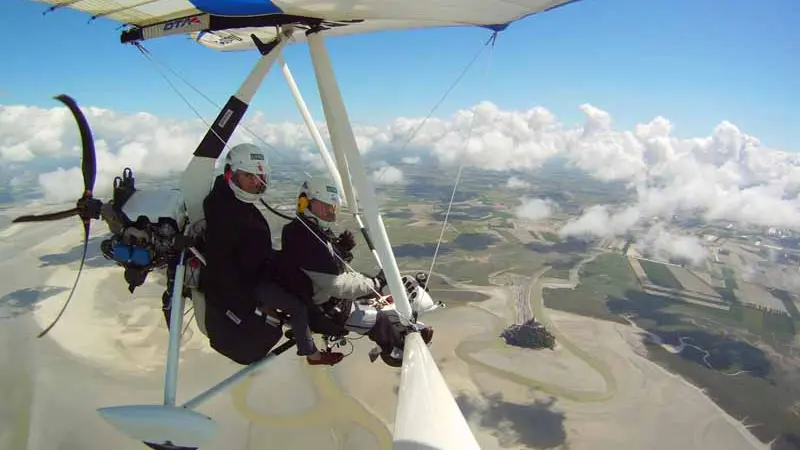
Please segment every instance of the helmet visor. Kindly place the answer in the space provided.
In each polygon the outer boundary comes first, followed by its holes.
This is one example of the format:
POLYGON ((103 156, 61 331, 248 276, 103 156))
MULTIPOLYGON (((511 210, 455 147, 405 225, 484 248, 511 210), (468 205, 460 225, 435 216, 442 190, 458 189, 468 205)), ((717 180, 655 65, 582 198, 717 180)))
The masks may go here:
POLYGON ((313 214, 321 220, 328 222, 335 222, 337 213, 337 205, 328 204, 317 199, 312 199, 309 205, 313 214))

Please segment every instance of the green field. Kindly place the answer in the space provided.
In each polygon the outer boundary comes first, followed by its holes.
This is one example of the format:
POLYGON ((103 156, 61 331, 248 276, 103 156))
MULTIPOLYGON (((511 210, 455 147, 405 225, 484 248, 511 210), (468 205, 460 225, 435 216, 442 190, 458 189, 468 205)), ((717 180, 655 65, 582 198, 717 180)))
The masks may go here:
POLYGON ((550 278, 564 279, 565 280, 569 279, 569 275, 570 269, 566 268, 551 268, 546 274, 547 277, 550 278))
POLYGON ((543 231, 539 233, 543 238, 550 242, 556 243, 561 242, 561 239, 559 235, 555 233, 547 231, 543 231))
MULTIPOLYGON (((771 448, 778 450, 798 448, 796 444, 800 443, 800 421, 788 411, 800 397, 795 380, 775 374, 767 378, 746 375, 730 376, 707 369, 703 365, 679 355, 672 354, 658 347, 649 346, 649 357, 670 370, 679 374, 693 384, 703 388, 708 396, 729 414, 740 420, 747 418, 747 424, 757 424, 750 429, 761 441, 778 440, 771 448), (795 445, 789 443, 796 438, 795 445)), ((734 373, 742 368, 731 366, 726 372, 734 373)))
POLYGON ((778 289, 769 289, 770 293, 777 298, 782 301, 782 302, 793 319, 800 320, 800 312, 797 307, 792 298, 790 293, 784 290, 778 289))
POLYGON ((725 288, 732 290, 738 289, 738 285, 736 281, 735 272, 733 269, 727 266, 722 266, 721 269, 722 274, 725 281, 725 288))
MULTIPOLYGON (((721 332, 739 334, 748 339, 759 339, 774 345, 787 345, 793 341, 798 331, 794 319, 788 316, 755 309, 736 303, 732 304, 729 312, 650 295, 642 291, 634 274, 625 257, 615 253, 606 253, 584 266, 580 274, 581 282, 575 290, 544 290, 544 303, 549 307, 608 320, 619 321, 618 314, 625 312, 633 313, 645 320, 652 320, 667 325, 664 321, 658 321, 659 314, 669 314, 681 317, 706 320, 721 332)), ((654 263, 659 269, 668 270, 665 266, 654 263)), ((666 278, 659 274, 661 282, 666 278)))
MULTIPOLYGON (((626 258, 621 255, 612 253, 604 253, 582 267, 579 275, 581 281, 575 290, 561 289, 545 289, 543 293, 544 302, 547 307, 623 323, 628 323, 609 309, 607 303, 608 298, 624 297, 627 290, 635 288, 638 284, 638 280, 629 265, 626 258)), ((549 271, 547 276, 552 276, 549 271)))
POLYGON ((495 231, 504 237, 508 243, 513 244, 520 244, 521 242, 519 239, 510 232, 506 230, 500 229, 495 229, 492 231, 495 231))
MULTIPOLYGON (((799 313, 788 295, 774 292, 784 303, 795 319, 746 307, 736 302, 733 290, 737 288, 735 274, 731 268, 721 267, 727 287, 718 289, 731 304, 731 311, 723 311, 651 295, 643 292, 625 257, 618 253, 604 253, 581 268, 581 283, 574 289, 543 290, 544 302, 547 307, 627 324, 621 314, 631 314, 640 326, 671 343, 687 337, 711 353, 712 370, 692 351, 675 355, 653 346, 649 347, 651 357, 706 390, 716 402, 737 418, 747 416, 759 438, 765 441, 794 433, 800 437, 800 425, 788 408, 795 402, 800 402, 800 379, 772 362, 773 355, 788 352, 787 345, 795 339, 799 313), (725 376, 746 369, 745 375, 725 376), (764 352, 763 345, 769 345, 773 351, 764 352)), ((546 265, 552 266, 545 277, 567 278, 571 267, 591 250, 592 246, 560 239, 557 234, 545 231, 537 234, 551 243, 534 242, 524 245, 503 226, 510 228, 511 210, 519 204, 519 195, 502 188, 508 176, 465 170, 434 269, 459 281, 486 286, 489 274, 503 270, 529 276, 546 265)), ((431 167, 416 167, 405 186, 379 189, 379 197, 387 230, 402 271, 429 271, 455 174, 435 174, 431 167), (417 216, 410 207, 416 204, 433 205, 433 212, 417 216), (420 219, 433 220, 433 225, 409 227, 409 223, 420 219)), ((548 164, 546 169, 526 177, 540 197, 556 200, 566 215, 576 213, 593 204, 623 201, 630 192, 621 183, 598 183, 569 168, 548 164)), ((483 300, 482 294, 452 289, 434 276, 430 288, 436 298, 455 305, 483 300)), ((343 214, 343 223, 338 225, 356 231, 357 243, 353 268, 369 273, 378 271, 367 247, 352 219, 343 214)), ((681 285, 666 265, 648 261, 640 261, 650 281, 665 288, 682 289, 681 285)), ((297 189, 293 180, 290 187, 280 193, 290 201, 297 189)))
POLYGON ((682 290, 684 288, 667 266, 663 264, 647 260, 639 259, 638 261, 642 267, 650 281, 655 284, 666 288, 682 290))
MULTIPOLYGON (((788 408, 800 399, 800 380, 797 375, 771 362, 771 357, 760 348, 753 346, 750 342, 766 343, 779 353, 788 353, 788 345, 795 339, 796 323, 792 318, 734 304, 729 312, 671 300, 650 295, 642 291, 625 258, 620 255, 608 253, 585 265, 581 273, 581 282, 575 290, 544 290, 544 300, 547 307, 614 321, 628 323, 620 318, 620 314, 632 314, 638 325, 676 345, 679 337, 689 337, 696 344, 710 352, 713 370, 707 367, 700 352, 683 352, 679 355, 671 354, 656 346, 649 347, 651 357, 669 369, 686 377, 695 384, 706 389, 714 400, 735 417, 749 417, 749 423, 761 424, 753 427, 753 431, 763 442, 775 438, 785 440, 793 434, 800 437, 800 423, 788 408), (732 376, 726 376, 743 370, 748 372, 732 376)), ((666 270, 665 266, 656 264, 656 275, 660 268, 666 270)), ((666 283, 662 272, 658 279, 662 283, 666 283)))

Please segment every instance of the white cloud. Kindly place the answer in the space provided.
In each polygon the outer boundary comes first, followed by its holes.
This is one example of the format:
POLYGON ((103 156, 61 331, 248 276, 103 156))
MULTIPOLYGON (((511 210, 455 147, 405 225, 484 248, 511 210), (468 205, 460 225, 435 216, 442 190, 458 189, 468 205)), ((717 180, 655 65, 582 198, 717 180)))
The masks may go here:
MULTIPOLYGON (((77 199, 81 193, 81 186, 83 186, 82 174, 80 169, 76 167, 66 170, 60 168, 55 171, 44 174, 40 174, 38 178, 39 183, 48 197, 48 200, 59 203, 77 199), (71 189, 74 185, 75 189, 71 189)), ((102 195, 99 191, 96 196, 102 195)), ((103 182, 98 184, 102 186, 103 182)))
MULTIPOLYGON (((620 208, 591 209, 561 230, 565 234, 582 234, 594 229, 594 234, 619 235, 638 223, 638 217, 665 216, 683 212, 697 212, 708 220, 719 219, 766 225, 800 228, 800 155, 773 150, 729 122, 722 122, 707 136, 680 138, 673 136, 673 124, 665 117, 656 117, 629 130, 614 130, 612 115, 590 104, 579 106, 585 116, 583 124, 567 128, 548 110, 538 107, 523 111, 504 111, 488 101, 458 112, 446 119, 431 118, 407 145, 415 151, 426 150, 442 165, 464 164, 490 170, 514 170, 523 172, 537 169, 551 157, 560 157, 599 180, 624 181, 639 199, 633 204, 620 208)), ((98 144, 98 189, 128 165, 138 174, 163 177, 183 168, 206 130, 201 120, 180 120, 158 117, 146 113, 124 114, 97 108, 83 107, 98 144)), ((75 198, 82 182, 71 168, 79 166, 79 139, 75 122, 64 107, 46 108, 0 105, 0 164, 20 164, 22 172, 40 175, 39 184, 49 198, 75 198), (42 160, 73 158, 59 171, 36 169, 42 160)), ((260 112, 250 111, 244 124, 269 144, 319 168, 325 167, 304 123, 271 123, 260 112)), ((383 126, 353 126, 357 141, 363 154, 378 149, 399 151, 423 119, 400 117, 383 126)), ((396 181, 404 175, 387 167, 374 174, 376 182, 396 181)), ((231 145, 240 142, 262 143, 241 128, 232 138, 231 145)), ((398 155, 407 163, 418 162, 417 157, 398 155)), ((328 141, 327 128, 320 123, 320 134, 328 141)), ((508 180, 509 187, 519 185, 516 181, 508 180)))
POLYGON ((372 175, 373 180, 376 184, 387 185, 403 184, 404 174, 400 169, 390 165, 379 167, 372 175))
POLYGON ((69 113, 66 108, 45 109, 25 106, 1 106, 0 111, 0 163, 19 162, 29 161, 38 156, 53 156, 69 150, 62 143, 67 132, 64 119, 70 117, 69 113))
POLYGON ((522 189, 530 187, 530 183, 527 182, 515 176, 512 176, 507 180, 506 187, 510 189, 522 189))
POLYGON ((610 211, 609 207, 605 205, 596 205, 587 209, 584 214, 578 218, 572 219, 564 226, 559 230, 559 234, 563 237, 573 236, 577 237, 588 236, 594 236, 602 238, 622 237, 637 224, 641 218, 641 214, 637 208, 630 206, 616 212, 610 211))
POLYGON ((673 259, 682 259, 687 261, 693 265, 698 265, 708 257, 708 252, 697 237, 671 232, 665 229, 662 224, 656 224, 650 228, 644 236, 633 245, 641 254, 651 254, 657 258, 666 260, 673 259))
POLYGON ((413 165, 419 163, 421 159, 421 158, 417 156, 415 157, 403 157, 401 161, 405 164, 413 165))
POLYGON ((539 199, 521 198, 521 204, 515 210, 515 215, 521 219, 532 221, 538 221, 551 216, 557 209, 556 203, 549 199, 539 199))

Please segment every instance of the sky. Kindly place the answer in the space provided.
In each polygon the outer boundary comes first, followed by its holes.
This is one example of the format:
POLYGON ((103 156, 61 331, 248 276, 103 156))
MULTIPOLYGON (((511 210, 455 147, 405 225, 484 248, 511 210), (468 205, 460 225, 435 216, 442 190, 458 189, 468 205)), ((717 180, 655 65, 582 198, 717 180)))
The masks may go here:
MULTIPOLYGON (((703 135, 725 119, 774 148, 800 152, 800 134, 794 131, 800 122, 800 57, 800 31, 793 27, 800 22, 800 8, 795 0, 728 0, 724 1, 668 0, 586 0, 517 22, 501 33, 490 58, 486 51, 435 115, 442 118, 487 99, 505 110, 522 110, 541 105, 569 124, 583 120, 579 105, 589 103, 613 114, 615 125, 625 129, 660 115, 674 122, 676 136, 703 135)), ((20 37, 11 45, 0 46, 0 60, 5 68, 0 83, 0 103, 53 107, 52 96, 65 91, 84 104, 130 113, 144 111, 161 116, 192 119, 193 113, 134 47, 119 44, 116 23, 102 19, 89 23, 87 14, 65 9, 42 16, 47 5, 33 1, 9 0, 0 3, 5 35, 20 37)), ((380 33, 331 39, 328 43, 347 106, 355 123, 383 124, 397 117, 424 117, 491 34, 486 29, 452 28, 380 33)), ((258 57, 254 52, 221 54, 179 37, 148 41, 145 45, 160 59, 221 104, 238 86, 258 57)), ((302 120, 282 79, 273 71, 252 105, 273 120, 302 120)), ((307 48, 298 44, 284 54, 316 117, 322 117, 307 48)), ((191 100, 206 118, 215 116, 216 109, 195 95, 191 100)))

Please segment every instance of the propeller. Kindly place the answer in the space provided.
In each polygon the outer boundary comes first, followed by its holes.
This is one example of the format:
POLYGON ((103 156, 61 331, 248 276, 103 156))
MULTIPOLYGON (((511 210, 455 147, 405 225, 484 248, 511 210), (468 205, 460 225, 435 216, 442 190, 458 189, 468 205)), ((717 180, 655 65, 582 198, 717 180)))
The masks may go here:
POLYGON ((78 124, 82 145, 82 169, 84 185, 83 194, 78 200, 75 208, 58 212, 35 215, 26 215, 14 219, 12 223, 38 222, 59 220, 76 215, 82 220, 84 231, 84 246, 78 273, 68 298, 59 313, 51 324, 36 337, 41 338, 53 328, 65 311, 71 300, 80 277, 87 253, 91 219, 99 219, 103 202, 93 198, 92 194, 96 178, 96 159, 94 143, 90 128, 84 115, 73 99, 63 94, 53 98, 65 104, 72 114, 78 124))

